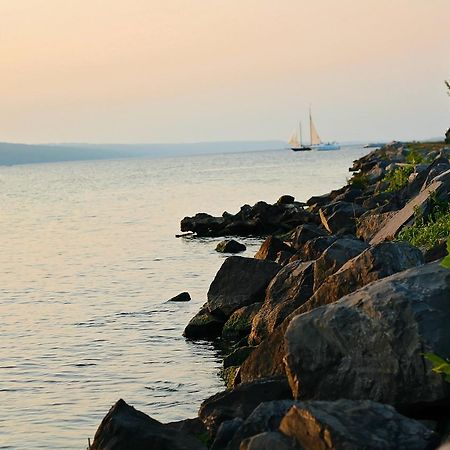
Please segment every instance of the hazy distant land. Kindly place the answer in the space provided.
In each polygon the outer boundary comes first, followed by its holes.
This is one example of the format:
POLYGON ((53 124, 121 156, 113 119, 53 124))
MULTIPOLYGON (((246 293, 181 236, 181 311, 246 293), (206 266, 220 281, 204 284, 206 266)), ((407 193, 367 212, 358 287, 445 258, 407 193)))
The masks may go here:
POLYGON ((10 165, 55 162, 85 160, 115 159, 182 155, 222 153, 280 149, 286 146, 285 142, 273 140, 275 141, 231 141, 176 144, 88 144, 82 143, 78 144, 59 144, 35 145, 8 143, 0 143, 0 165, 10 165))

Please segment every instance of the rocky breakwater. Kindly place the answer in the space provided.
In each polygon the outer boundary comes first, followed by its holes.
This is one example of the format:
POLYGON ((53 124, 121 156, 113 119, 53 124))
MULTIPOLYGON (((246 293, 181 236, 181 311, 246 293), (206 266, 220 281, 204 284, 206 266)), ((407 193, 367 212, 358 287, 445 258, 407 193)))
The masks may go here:
POLYGON ((230 257, 226 259, 210 286, 205 304, 186 327, 184 334, 188 339, 213 339, 230 352, 223 362, 227 389, 205 400, 200 407, 198 417, 171 424, 161 424, 120 401, 112 408, 98 429, 91 449, 160 449, 209 448, 217 450, 309 449, 435 449, 450 435, 450 384, 425 355, 433 354, 447 359, 450 355, 450 270, 442 267, 439 260, 445 255, 441 243, 416 246, 398 239, 419 225, 431 223, 450 207, 450 163, 447 150, 394 143, 372 152, 354 163, 352 179, 343 188, 309 199, 305 206, 286 196, 276 204, 262 208, 273 211, 295 211, 288 220, 263 220, 250 212, 261 208, 243 207, 247 214, 202 220, 204 225, 196 227, 191 219, 183 219, 184 228, 202 235, 232 234, 230 224, 236 223, 235 234, 283 233, 268 236, 254 258, 230 257))

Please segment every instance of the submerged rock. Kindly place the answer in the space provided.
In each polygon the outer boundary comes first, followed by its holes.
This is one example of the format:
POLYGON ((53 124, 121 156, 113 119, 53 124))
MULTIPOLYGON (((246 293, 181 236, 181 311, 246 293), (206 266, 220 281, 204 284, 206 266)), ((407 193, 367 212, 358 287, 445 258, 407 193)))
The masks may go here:
POLYGON ((189 293, 187 292, 183 292, 175 296, 168 300, 168 302, 186 302, 191 301, 191 298, 189 293))
POLYGON ((215 250, 218 252, 225 253, 237 253, 242 252, 246 250, 246 246, 244 244, 240 243, 235 240, 231 239, 232 240, 226 240, 222 241, 217 245, 215 250))

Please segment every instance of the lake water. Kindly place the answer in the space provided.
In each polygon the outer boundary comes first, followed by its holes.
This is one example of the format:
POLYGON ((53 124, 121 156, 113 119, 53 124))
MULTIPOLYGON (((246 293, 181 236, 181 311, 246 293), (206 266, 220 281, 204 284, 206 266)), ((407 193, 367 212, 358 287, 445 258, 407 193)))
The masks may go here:
MULTIPOLYGON (((0 291, 0 449, 84 449, 111 405, 120 397, 160 421, 171 421, 195 416, 201 401, 224 387, 218 373, 221 366, 220 356, 210 343, 186 341, 181 335, 185 325, 205 301, 207 289, 225 256, 214 251, 218 239, 175 239, 181 218, 202 211, 220 215, 225 210, 235 213, 243 203, 253 204, 260 200, 275 202, 282 194, 292 194, 300 201, 345 184, 350 162, 368 152, 360 147, 344 147, 340 151, 296 153, 287 151, 188 156, 152 159, 76 162, 0 167, 0 265, 2 273, 0 291), (189 291, 193 300, 188 303, 166 303, 167 299, 182 291, 189 291)), ((241 239, 249 246, 245 256, 253 256, 261 242, 256 239, 241 239)))

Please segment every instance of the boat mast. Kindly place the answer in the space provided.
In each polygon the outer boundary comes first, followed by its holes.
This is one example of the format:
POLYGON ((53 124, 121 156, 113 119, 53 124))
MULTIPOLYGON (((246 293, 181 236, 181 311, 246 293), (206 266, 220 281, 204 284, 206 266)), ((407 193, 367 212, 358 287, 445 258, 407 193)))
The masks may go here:
POLYGON ((309 105, 309 115, 310 131, 310 145, 312 145, 312 125, 313 127, 312 123, 311 110, 311 105, 309 105))
POLYGON ((300 147, 302 147, 302 133, 301 122, 299 122, 299 131, 300 143, 300 147))

